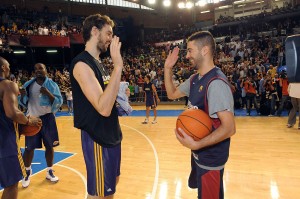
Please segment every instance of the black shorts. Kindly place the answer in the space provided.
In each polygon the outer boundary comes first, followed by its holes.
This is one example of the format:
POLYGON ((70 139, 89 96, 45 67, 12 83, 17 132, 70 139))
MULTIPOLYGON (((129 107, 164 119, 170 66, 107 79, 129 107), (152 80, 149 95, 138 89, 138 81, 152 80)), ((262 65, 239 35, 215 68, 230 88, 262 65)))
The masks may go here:
POLYGON ((151 107, 152 109, 157 107, 157 101, 155 97, 153 96, 147 96, 146 101, 146 107, 151 107))
POLYGON ((32 150, 36 148, 42 148, 42 141, 46 148, 52 148, 59 145, 59 143, 58 132, 54 114, 50 113, 39 117, 42 121, 42 127, 40 131, 40 132, 33 136, 26 136, 25 139, 25 148, 29 150, 32 150))

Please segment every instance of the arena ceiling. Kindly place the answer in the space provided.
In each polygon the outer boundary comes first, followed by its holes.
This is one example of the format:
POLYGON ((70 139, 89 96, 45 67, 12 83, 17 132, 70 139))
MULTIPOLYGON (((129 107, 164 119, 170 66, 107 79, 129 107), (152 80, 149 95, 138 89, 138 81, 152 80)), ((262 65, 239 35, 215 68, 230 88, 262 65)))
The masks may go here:
POLYGON ((123 7, 150 10, 162 11, 185 10, 189 11, 194 10, 199 11, 203 10, 207 10, 207 9, 211 11, 215 10, 219 10, 231 8, 238 8, 256 6, 265 7, 263 6, 269 7, 273 5, 276 6, 277 2, 283 2, 283 0, 60 0, 63 1, 69 1, 75 3, 83 3, 103 5, 123 7))

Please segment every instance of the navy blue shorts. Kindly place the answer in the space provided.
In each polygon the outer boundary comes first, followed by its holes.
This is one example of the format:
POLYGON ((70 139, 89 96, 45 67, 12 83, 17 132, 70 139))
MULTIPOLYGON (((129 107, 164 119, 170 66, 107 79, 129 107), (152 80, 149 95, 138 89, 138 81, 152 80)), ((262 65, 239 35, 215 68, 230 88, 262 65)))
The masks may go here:
POLYGON ((106 148, 101 146, 92 140, 88 134, 88 133, 82 130, 81 132, 82 148, 85 161, 86 165, 87 175, 87 186, 88 194, 92 196, 98 196, 103 197, 107 196, 112 195, 116 192, 116 179, 120 174, 121 152, 121 144, 111 148, 106 148))
POLYGON ((153 96, 147 96, 146 101, 146 107, 151 107, 152 109, 157 107, 157 101, 155 97, 153 96))
POLYGON ((40 132, 33 136, 26 136, 25 139, 25 148, 29 150, 32 150, 36 148, 42 148, 42 141, 46 148, 51 148, 59 145, 58 131, 57 128, 55 117, 53 113, 50 113, 39 117, 42 121, 42 127, 40 131, 40 132))
POLYGON ((11 186, 19 182, 22 178, 26 176, 25 166, 24 165, 21 153, 19 153, 19 155, 12 156, 1 158, 0 159, 0 185, 4 188, 11 186))
POLYGON ((190 188, 197 188, 198 190, 198 199, 222 199, 224 198, 223 179, 224 168, 220 170, 206 170, 199 167, 195 162, 193 158, 191 160, 191 165, 192 169, 189 178, 188 184, 190 188))

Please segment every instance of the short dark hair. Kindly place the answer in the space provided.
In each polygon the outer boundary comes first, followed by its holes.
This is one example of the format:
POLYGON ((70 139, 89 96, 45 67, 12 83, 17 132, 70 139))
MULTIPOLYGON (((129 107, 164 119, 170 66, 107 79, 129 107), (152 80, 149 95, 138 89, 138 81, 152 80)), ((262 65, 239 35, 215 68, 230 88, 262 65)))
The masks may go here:
POLYGON ((206 31, 198 31, 190 36, 187 41, 188 42, 194 41, 199 42, 199 46, 203 47, 204 46, 209 46, 211 50, 211 53, 213 56, 216 50, 216 44, 213 36, 210 32, 206 31))
POLYGON ((108 16, 99 14, 93 14, 95 15, 91 15, 86 18, 83 23, 83 38, 85 43, 90 40, 91 35, 91 31, 94 26, 101 30, 105 24, 107 24, 113 27, 114 27, 115 23, 114 25, 113 19, 112 21, 108 16))
POLYGON ((144 77, 146 77, 150 80, 149 81, 151 80, 151 76, 148 74, 144 77))

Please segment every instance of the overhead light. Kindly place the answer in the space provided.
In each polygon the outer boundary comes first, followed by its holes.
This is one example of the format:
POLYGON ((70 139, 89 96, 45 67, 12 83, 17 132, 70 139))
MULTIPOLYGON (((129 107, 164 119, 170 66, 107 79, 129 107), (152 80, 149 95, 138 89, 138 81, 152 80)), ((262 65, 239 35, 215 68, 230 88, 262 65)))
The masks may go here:
POLYGON ((197 6, 203 7, 204 6, 207 4, 205 0, 201 0, 197 2, 196 5, 197 6))
POLYGON ((193 3, 191 2, 186 2, 185 8, 186 7, 188 9, 192 8, 193 7, 193 3))
POLYGON ((48 50, 45 52, 50 53, 57 53, 57 50, 48 50))
POLYGON ((169 7, 171 5, 171 1, 169 0, 164 0, 163 3, 163 4, 165 7, 169 7))
POLYGON ((219 0, 213 0, 214 3, 219 3, 221 1, 219 0))
POLYGON ((259 2, 255 2, 255 4, 260 4, 265 2, 263 1, 257 1, 259 2))
POLYGON ((232 6, 226 5, 225 6, 221 6, 217 8, 219 9, 223 9, 231 7, 232 6))
POLYGON ((245 0, 241 0, 233 2, 235 4, 243 3, 245 0))
POLYGON ((156 1, 154 0, 148 0, 148 3, 151 4, 155 4, 156 1))
POLYGON ((201 14, 208 13, 211 11, 209 10, 204 11, 200 12, 201 14))
POLYGON ((178 2, 178 7, 181 9, 185 8, 185 3, 184 2, 180 2, 179 4, 178 2))
POLYGON ((23 50, 16 50, 18 51, 13 51, 14 54, 25 54, 27 52, 23 50))
POLYGON ((244 7, 246 5, 244 4, 240 4, 242 5, 238 5, 238 7, 244 7))

